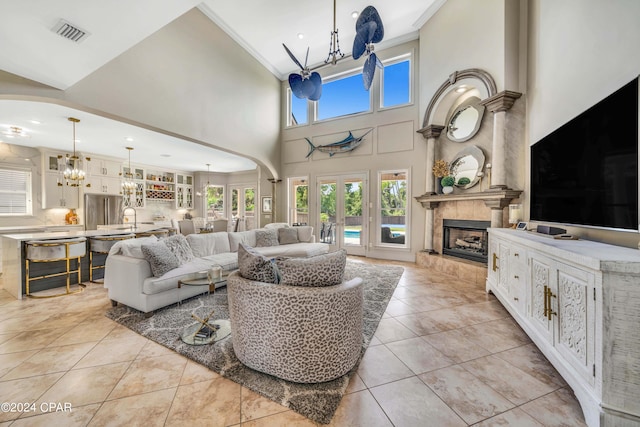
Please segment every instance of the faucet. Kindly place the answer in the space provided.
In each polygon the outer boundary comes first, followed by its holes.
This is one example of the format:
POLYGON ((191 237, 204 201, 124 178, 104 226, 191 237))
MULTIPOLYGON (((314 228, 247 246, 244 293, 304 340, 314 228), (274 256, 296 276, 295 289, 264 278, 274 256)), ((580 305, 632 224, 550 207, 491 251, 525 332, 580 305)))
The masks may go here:
POLYGON ((131 230, 133 231, 133 230, 137 229, 137 212, 135 209, 135 208, 128 206, 130 207, 125 207, 122 212, 123 216, 126 215, 126 211, 130 209, 133 210, 134 214, 134 225, 133 225, 131 230))

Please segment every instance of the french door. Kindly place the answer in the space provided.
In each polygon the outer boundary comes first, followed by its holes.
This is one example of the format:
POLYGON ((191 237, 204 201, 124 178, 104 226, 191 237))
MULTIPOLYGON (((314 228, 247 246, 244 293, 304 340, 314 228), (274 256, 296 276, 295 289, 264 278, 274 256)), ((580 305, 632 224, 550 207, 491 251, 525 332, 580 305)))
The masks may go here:
POLYGON ((231 206, 230 211, 232 216, 233 226, 232 230, 241 231, 255 229, 257 225, 256 206, 255 186, 251 185, 242 185, 238 186, 230 186, 231 197, 230 200, 231 206))
POLYGON ((346 249, 348 254, 357 255, 365 255, 368 241, 368 188, 367 175, 363 173, 317 176, 316 188, 318 213, 317 221, 319 232, 319 242, 331 245, 331 250, 342 248, 346 249))

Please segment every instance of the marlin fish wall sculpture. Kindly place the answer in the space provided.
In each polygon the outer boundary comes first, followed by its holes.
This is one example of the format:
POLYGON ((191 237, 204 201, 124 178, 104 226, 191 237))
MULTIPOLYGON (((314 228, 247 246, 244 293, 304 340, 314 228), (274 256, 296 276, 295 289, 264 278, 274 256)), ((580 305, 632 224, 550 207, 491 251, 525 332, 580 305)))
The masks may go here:
POLYGON ((335 154, 345 152, 351 151, 358 147, 361 143, 364 137, 374 129, 371 129, 359 137, 355 138, 350 130, 349 135, 344 139, 340 141, 334 143, 315 146, 309 139, 305 137, 310 147, 310 149, 306 157, 307 158, 316 150, 324 153, 328 153, 330 157, 333 157, 335 154))

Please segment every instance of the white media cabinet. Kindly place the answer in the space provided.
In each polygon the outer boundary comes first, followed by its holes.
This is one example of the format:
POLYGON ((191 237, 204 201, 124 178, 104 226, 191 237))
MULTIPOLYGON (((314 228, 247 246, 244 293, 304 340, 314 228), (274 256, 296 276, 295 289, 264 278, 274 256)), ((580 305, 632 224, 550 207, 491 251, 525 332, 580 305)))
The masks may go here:
POLYGON ((584 240, 560 240, 530 232, 508 229, 490 228, 489 234, 488 273, 486 288, 495 295, 572 388, 584 412, 586 423, 590 426, 640 426, 640 250, 631 249, 584 240))

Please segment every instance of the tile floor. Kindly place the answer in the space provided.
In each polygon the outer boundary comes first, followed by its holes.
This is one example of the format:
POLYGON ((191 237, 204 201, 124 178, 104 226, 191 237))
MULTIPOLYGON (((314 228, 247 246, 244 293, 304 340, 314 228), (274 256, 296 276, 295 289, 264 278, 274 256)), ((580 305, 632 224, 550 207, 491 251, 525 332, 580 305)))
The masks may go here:
MULTIPOLYGON (((393 262, 406 268, 392 300, 332 422, 336 426, 519 426, 585 426, 579 404, 566 384, 492 295, 487 295, 483 288, 442 274, 432 273, 413 264, 393 262)), ((313 422, 107 319, 103 314, 111 305, 102 285, 90 284, 83 294, 46 300, 15 300, 4 291, 0 291, 0 401, 18 404, 30 403, 28 413, 0 411, 0 426, 163 426, 314 426, 313 422)), ((390 262, 356 258, 362 262, 390 264, 390 262)))

